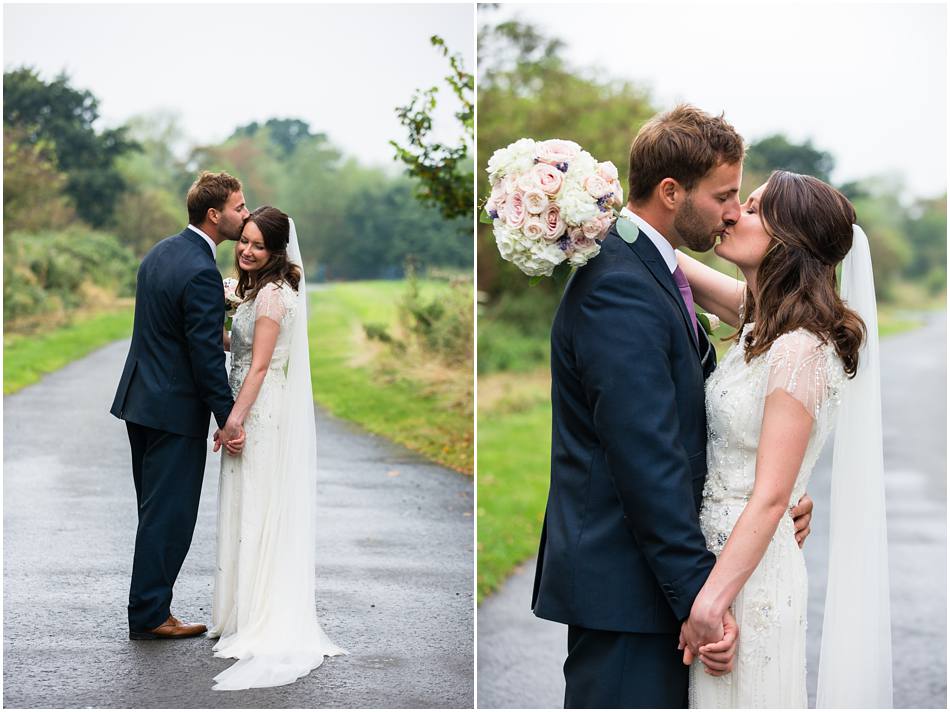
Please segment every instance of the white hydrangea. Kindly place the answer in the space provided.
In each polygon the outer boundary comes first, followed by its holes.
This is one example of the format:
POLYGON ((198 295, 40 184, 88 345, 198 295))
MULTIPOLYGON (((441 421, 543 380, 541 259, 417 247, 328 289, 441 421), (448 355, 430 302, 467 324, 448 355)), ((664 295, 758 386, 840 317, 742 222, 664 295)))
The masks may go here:
POLYGON ((536 153, 536 143, 533 139, 523 138, 505 148, 495 151, 488 163, 489 180, 492 185, 499 179, 509 175, 525 172, 533 166, 536 153))

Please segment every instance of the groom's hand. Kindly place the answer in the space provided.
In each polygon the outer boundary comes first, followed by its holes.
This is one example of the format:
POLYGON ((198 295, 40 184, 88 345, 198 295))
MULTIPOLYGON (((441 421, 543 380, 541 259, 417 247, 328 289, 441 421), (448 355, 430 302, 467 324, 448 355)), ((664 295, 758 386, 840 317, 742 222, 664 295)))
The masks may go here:
POLYGON ((796 540, 800 548, 803 548, 804 542, 807 537, 811 532, 810 525, 814 503, 807 493, 799 500, 797 505, 792 509, 791 514, 795 527, 795 534, 796 540))

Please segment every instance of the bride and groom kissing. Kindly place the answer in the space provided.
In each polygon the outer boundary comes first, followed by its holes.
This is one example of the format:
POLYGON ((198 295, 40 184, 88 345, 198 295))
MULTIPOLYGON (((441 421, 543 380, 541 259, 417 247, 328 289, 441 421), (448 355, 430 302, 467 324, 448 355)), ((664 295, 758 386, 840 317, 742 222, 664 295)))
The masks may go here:
POLYGON ((219 638, 213 654, 239 661, 215 677, 215 689, 230 690, 283 685, 311 672, 328 656, 345 652, 330 641, 317 620, 314 597, 316 448, 307 328, 306 287, 295 227, 287 215, 272 207, 247 210, 240 182, 229 174, 202 172, 186 194, 189 224, 181 233, 158 242, 143 259, 138 272, 132 341, 111 412, 127 423, 138 516, 128 609, 129 637, 134 640, 188 638, 206 633, 206 625, 181 623, 171 612, 172 589, 190 545, 195 527, 206 458, 210 416, 215 418, 214 452, 222 448, 211 637, 219 638), (235 242, 236 282, 223 283, 215 261, 217 248, 226 241, 235 242), (237 304, 230 334, 225 330, 226 291, 237 304), (231 352, 231 373, 226 370, 225 349, 231 352))
POLYGON ((628 202, 620 217, 630 229, 611 227, 592 261, 575 272, 565 289, 551 331, 552 410, 551 482, 539 549, 532 604, 534 615, 568 625, 565 708, 696 708, 807 707, 805 630, 808 587, 802 546, 808 533, 813 504, 804 491, 826 439, 837 424, 832 482, 831 540, 818 692, 818 707, 886 707, 891 705, 890 642, 876 310, 867 239, 846 196, 813 177, 778 171, 739 204, 744 141, 723 118, 683 105, 644 124, 630 147, 628 202), (715 350, 696 316, 697 304, 735 328, 734 343, 717 366, 715 350), (675 249, 714 250, 743 272, 744 282, 725 275, 675 249), (836 267, 843 262, 841 293, 837 292, 836 267))

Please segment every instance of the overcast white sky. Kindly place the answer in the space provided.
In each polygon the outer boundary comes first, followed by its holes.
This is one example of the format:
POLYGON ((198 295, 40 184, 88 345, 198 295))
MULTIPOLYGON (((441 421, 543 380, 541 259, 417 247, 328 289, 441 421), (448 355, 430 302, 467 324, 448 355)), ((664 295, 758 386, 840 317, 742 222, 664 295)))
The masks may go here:
POLYGON ((796 140, 811 138, 818 148, 831 152, 836 160, 836 182, 894 171, 902 173, 913 195, 931 196, 945 192, 947 183, 947 102, 946 5, 796 4, 697 5, 667 3, 611 5, 504 5, 499 11, 480 10, 480 21, 522 18, 567 42, 566 56, 574 67, 599 66, 605 76, 632 80, 652 89, 652 96, 662 109, 685 100, 713 113, 722 111, 749 142, 778 131, 796 140))
MULTIPOLYGON (((474 11, 470 4, 412 5, 274 5, 231 4, 199 5, 168 4, 160 5, 87 4, 45 5, 4 5, 4 68, 32 64, 48 80, 65 68, 75 88, 88 89, 98 97, 103 126, 116 126, 134 115, 160 109, 178 111, 185 133, 195 142, 217 142, 226 138, 237 126, 270 118, 301 118, 316 132, 325 131, 334 143, 366 163, 392 163, 393 152, 388 139, 406 140, 393 110, 407 102, 415 89, 440 84, 449 71, 448 63, 428 42, 433 33, 442 36, 453 51, 463 53, 466 70, 474 71, 474 11)), ((436 127, 446 126, 440 137, 453 140, 459 134, 451 112, 457 107, 447 88, 442 88, 436 127)))

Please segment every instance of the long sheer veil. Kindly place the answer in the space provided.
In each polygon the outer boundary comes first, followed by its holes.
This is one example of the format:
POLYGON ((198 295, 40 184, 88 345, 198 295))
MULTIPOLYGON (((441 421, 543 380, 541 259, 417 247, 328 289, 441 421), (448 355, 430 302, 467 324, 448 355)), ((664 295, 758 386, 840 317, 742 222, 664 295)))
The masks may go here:
POLYGON ((324 656, 343 654, 344 650, 333 644, 318 623, 315 604, 316 490, 316 431, 310 367, 306 284, 295 224, 291 219, 288 258, 301 269, 287 365, 285 398, 276 412, 278 428, 278 456, 271 471, 270 494, 264 519, 267 524, 261 534, 259 563, 252 598, 245 609, 264 612, 254 623, 239 620, 237 634, 231 638, 223 638, 218 645, 227 650, 228 657, 240 657, 236 663, 215 677, 217 690, 275 686, 290 683, 322 664, 324 656))
POLYGON ((831 485, 830 534, 827 587, 818 676, 817 703, 818 708, 892 708, 892 670, 889 586, 882 435, 878 325, 873 275, 868 239, 863 230, 855 224, 853 245, 843 264, 841 295, 847 305, 861 316, 867 326, 867 339, 860 349, 857 375, 847 385, 838 414, 831 485))

